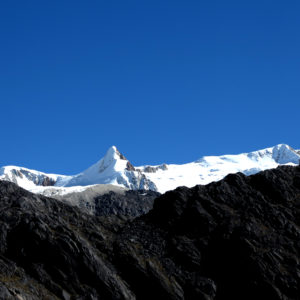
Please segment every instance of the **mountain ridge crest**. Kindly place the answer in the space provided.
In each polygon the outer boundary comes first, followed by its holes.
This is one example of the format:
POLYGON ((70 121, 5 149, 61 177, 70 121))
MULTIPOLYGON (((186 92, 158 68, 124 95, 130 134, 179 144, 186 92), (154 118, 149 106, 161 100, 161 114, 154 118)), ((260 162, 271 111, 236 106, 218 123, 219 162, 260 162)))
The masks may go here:
POLYGON ((64 187, 64 194, 67 187, 81 187, 99 184, 110 184, 134 190, 150 190, 157 191, 162 193, 180 186, 184 186, 191 187, 197 184, 207 184, 213 181, 217 181, 232 173, 242 172, 246 175, 251 175, 263 170, 274 168, 280 165, 284 165, 288 164, 295 165, 299 164, 300 158, 300 151, 294 149, 286 144, 279 144, 272 147, 267 148, 246 153, 215 156, 205 156, 195 161, 184 164, 169 164, 137 166, 133 166, 127 158, 113 145, 108 149, 103 157, 94 164, 80 173, 72 176, 66 175, 52 174, 15 166, 5 166, 0 169, 0 180, 5 180, 13 182, 26 189, 38 193, 42 193, 53 186, 59 191, 59 187, 64 187))

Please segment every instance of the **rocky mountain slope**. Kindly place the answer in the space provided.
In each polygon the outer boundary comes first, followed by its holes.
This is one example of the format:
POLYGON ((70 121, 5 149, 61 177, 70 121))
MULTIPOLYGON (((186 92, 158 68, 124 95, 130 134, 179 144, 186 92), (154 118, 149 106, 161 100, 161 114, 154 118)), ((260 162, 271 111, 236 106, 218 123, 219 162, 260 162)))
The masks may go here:
POLYGON ((268 169, 275 168, 279 165, 291 164, 295 165, 299 164, 300 157, 299 150, 295 150, 289 146, 284 144, 280 144, 273 147, 257 151, 235 155, 211 156, 206 156, 193 162, 181 165, 169 164, 164 164, 156 166, 144 166, 136 167, 131 164, 114 146, 109 149, 104 157, 92 166, 78 175, 70 176, 52 174, 48 174, 20 167, 9 166, 0 168, 0 179, 13 182, 26 189, 36 193, 47 194, 52 189, 52 194, 61 195, 84 190, 86 186, 97 184, 109 184, 135 190, 150 190, 162 193, 180 186, 192 187, 198 184, 205 184, 222 179, 228 174, 240 172, 249 175, 268 169))
POLYGON ((80 192, 75 192, 62 195, 55 195, 55 198, 68 204, 79 207, 83 212, 98 216, 110 216, 112 215, 125 217, 127 219, 137 217, 150 211, 153 207, 154 199, 160 195, 159 192, 138 190, 129 190, 117 186, 107 185, 93 185, 80 192))
POLYGON ((98 217, 86 214, 77 208, 53 199, 31 193, 10 182, 0 181, 0 299, 62 299, 66 300, 81 299, 218 299, 275 299, 300 299, 300 167, 284 166, 247 177, 241 173, 230 175, 220 181, 208 185, 191 188, 182 187, 158 197, 155 201, 154 208, 148 214, 129 221, 108 214, 98 217))

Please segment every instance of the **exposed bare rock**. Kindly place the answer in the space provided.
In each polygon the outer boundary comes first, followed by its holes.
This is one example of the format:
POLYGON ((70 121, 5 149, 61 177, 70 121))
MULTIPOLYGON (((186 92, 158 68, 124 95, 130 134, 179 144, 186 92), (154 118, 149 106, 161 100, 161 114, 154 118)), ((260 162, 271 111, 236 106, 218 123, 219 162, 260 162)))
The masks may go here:
POLYGON ((131 171, 135 171, 135 169, 133 165, 128 161, 126 165, 126 170, 131 171))
MULTIPOLYGON (((137 299, 181 299, 230 300, 251 299, 299 300, 300 290, 300 167, 290 167, 286 166, 247 177, 243 174, 229 175, 221 181, 189 189, 183 187, 166 193, 155 200, 154 207, 149 213, 132 220, 108 213, 97 217, 87 214, 76 208, 57 200, 32 194, 9 182, 0 182, 0 299, 137 299)), ((104 205, 107 201, 101 201, 99 208, 104 205)))
POLYGON ((56 182, 56 181, 51 178, 47 177, 43 178, 41 183, 38 185, 45 186, 54 186, 56 182))
POLYGON ((160 165, 155 167, 151 166, 145 166, 143 169, 144 172, 149 173, 155 173, 159 170, 164 170, 164 171, 168 169, 167 165, 165 164, 160 165))

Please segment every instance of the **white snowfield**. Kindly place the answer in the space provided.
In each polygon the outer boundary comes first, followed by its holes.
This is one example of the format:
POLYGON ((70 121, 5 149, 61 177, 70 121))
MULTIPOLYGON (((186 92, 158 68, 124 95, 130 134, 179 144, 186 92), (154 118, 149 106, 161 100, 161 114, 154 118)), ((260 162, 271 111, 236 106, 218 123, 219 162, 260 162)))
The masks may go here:
POLYGON ((189 163, 180 165, 172 164, 164 164, 156 166, 145 166, 135 167, 119 152, 115 146, 111 146, 103 158, 86 170, 79 174, 71 176, 44 173, 20 167, 10 166, 0 168, 0 179, 11 181, 32 192, 43 194, 48 196, 63 195, 76 192, 81 192, 92 185, 101 184, 108 184, 134 190, 153 190, 162 193, 180 186, 192 187, 198 184, 207 184, 213 181, 217 181, 223 178, 230 173, 242 172, 246 175, 254 174, 263 170, 274 168, 280 165, 298 165, 300 160, 300 151, 296 150, 285 144, 280 144, 273 147, 248 153, 244 153, 236 155, 205 156, 196 161, 189 163))

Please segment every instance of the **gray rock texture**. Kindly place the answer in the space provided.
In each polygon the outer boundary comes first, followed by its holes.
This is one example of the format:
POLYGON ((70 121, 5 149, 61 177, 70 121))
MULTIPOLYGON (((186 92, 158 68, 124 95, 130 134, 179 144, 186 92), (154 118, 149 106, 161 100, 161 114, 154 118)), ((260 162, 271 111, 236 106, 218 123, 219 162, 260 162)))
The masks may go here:
POLYGON ((96 217, 79 209, 57 200, 32 194, 9 182, 0 182, 0 299, 147 299, 240 299, 264 299, 297 300, 300 294, 300 167, 281 167, 247 177, 242 174, 229 175, 224 180, 190 189, 182 187, 158 197, 151 211, 134 219, 108 213, 96 217))

